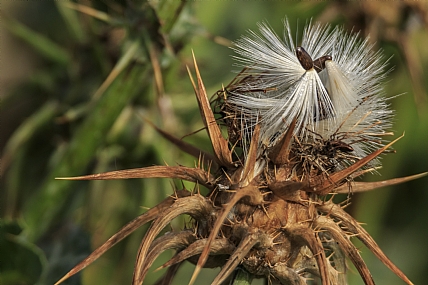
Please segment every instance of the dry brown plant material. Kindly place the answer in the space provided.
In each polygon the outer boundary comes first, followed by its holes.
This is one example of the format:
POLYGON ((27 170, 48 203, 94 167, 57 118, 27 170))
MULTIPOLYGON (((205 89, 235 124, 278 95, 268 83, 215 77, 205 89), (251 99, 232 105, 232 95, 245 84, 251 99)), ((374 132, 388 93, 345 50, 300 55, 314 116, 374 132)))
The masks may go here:
MULTIPOLYGON (((190 281, 191 285, 202 268, 222 267, 221 271, 211 284, 224 284, 238 266, 257 278, 264 278, 275 284, 307 284, 308 279, 319 279, 322 285, 346 284, 346 258, 354 264, 365 284, 375 284, 371 274, 359 252, 350 240, 355 237, 361 240, 387 267, 408 284, 413 284, 388 258, 362 226, 339 205, 334 204, 327 194, 359 192, 371 190, 378 187, 397 184, 421 177, 425 174, 371 183, 353 182, 354 177, 361 175, 362 169, 392 145, 395 141, 376 150, 345 168, 329 167, 328 157, 319 155, 315 160, 302 154, 305 149, 314 149, 321 143, 333 145, 334 155, 340 154, 347 155, 346 148, 338 142, 326 141, 314 141, 312 148, 300 144, 293 135, 295 120, 274 145, 260 152, 260 125, 255 125, 246 155, 237 155, 234 150, 245 143, 238 135, 231 140, 223 137, 210 105, 197 64, 194 60, 197 81, 192 80, 201 114, 213 147, 213 156, 205 154, 193 146, 183 144, 176 138, 158 129, 163 136, 194 156, 204 155, 204 160, 212 159, 205 169, 201 164, 196 169, 182 166, 157 166, 60 179, 85 180, 95 180, 162 177, 191 181, 209 188, 209 194, 205 197, 197 191, 176 190, 173 195, 128 224, 75 267, 56 284, 61 283, 93 262, 106 251, 145 223, 152 222, 140 246, 135 265, 133 285, 142 284, 154 260, 165 250, 175 249, 178 253, 161 268, 169 268, 162 279, 156 284, 170 284, 180 265, 187 260, 197 265, 190 281), (192 219, 192 227, 158 236, 160 232, 175 218, 181 215, 189 215, 192 219)), ((222 117, 230 133, 237 134, 234 113, 230 112, 222 117)), ((229 86, 217 93, 222 96, 227 94, 229 86)))

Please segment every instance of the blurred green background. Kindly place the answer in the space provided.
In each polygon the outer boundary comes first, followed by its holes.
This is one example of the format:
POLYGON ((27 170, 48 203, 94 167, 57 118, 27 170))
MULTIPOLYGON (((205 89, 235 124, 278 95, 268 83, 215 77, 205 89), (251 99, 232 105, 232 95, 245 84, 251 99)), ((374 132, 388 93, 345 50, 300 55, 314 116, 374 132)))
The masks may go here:
MULTIPOLYGON (((213 94, 235 76, 231 51, 227 46, 249 29, 256 30, 256 22, 267 20, 279 35, 283 33, 282 19, 287 16, 293 28, 301 31, 308 17, 325 23, 338 24, 370 36, 378 48, 382 48, 392 70, 386 86, 388 95, 405 94, 391 100, 392 108, 396 110, 394 129, 396 135, 406 134, 394 147, 398 152, 384 157, 380 176, 366 176, 365 180, 381 180, 428 171, 428 48, 428 2, 386 1, 355 2, 351 1, 195 1, 181 2, 176 0, 142 1, 6 1, 2 3, 0 66, 1 101, 0 128, 1 161, 0 224, 0 284, 52 284, 129 221, 172 193, 173 184, 181 188, 181 182, 161 179, 79 182, 54 180, 55 177, 72 176, 161 164, 194 166, 194 159, 173 147, 158 134, 142 118, 146 118, 179 138, 203 128, 185 65, 192 66, 191 53, 193 48, 209 94, 213 94)), ((348 210, 363 223, 388 256, 402 269, 415 284, 424 284, 428 277, 428 178, 353 196, 348 210)), ((116 246, 77 276, 68 280, 63 284, 129 284, 132 279, 133 264, 140 241, 147 227, 143 227, 116 246)), ((361 245, 362 253, 378 284, 401 284, 399 279, 361 245)), ((207 135, 202 131, 184 139, 210 152, 207 135)), ((191 265, 186 265, 177 276, 175 284, 185 284, 190 278, 191 265)), ((199 280, 205 284, 215 274, 216 270, 204 270, 199 280)), ((150 273, 145 284, 153 284, 164 271, 150 273)), ((357 273, 351 269, 350 284, 363 284, 357 273)), ((157 260, 153 268, 160 266, 173 253, 165 253, 157 260)), ((172 229, 180 229, 184 220, 178 220, 171 225, 172 229)))

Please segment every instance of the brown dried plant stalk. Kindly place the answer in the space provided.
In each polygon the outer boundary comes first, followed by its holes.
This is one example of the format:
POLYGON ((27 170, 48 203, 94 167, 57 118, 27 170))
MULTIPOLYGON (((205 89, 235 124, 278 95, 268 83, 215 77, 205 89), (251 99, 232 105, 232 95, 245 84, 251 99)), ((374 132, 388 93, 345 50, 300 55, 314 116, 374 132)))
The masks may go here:
MULTIPOLYGON (((199 161, 197 168, 178 166, 157 166, 117 171, 85 176, 57 179, 80 180, 99 180, 160 177, 180 179, 196 183, 196 190, 201 184, 209 189, 209 194, 204 196, 197 191, 175 190, 174 194, 129 223, 65 275, 57 284, 61 283, 93 262, 105 252, 144 224, 152 222, 142 241, 137 255, 132 285, 142 284, 154 260, 165 250, 174 249, 177 254, 161 267, 169 267, 164 276, 157 284, 170 284, 180 265, 186 260, 197 265, 189 284, 192 284, 202 268, 222 267, 220 272, 210 284, 227 284, 236 268, 244 270, 254 277, 267 279, 270 284, 307 284, 308 280, 319 279, 323 285, 346 284, 346 258, 354 264, 365 284, 375 284, 372 276, 358 250, 351 241, 351 237, 357 238, 380 260, 393 272, 408 284, 413 284, 392 262, 382 251, 373 239, 355 219, 345 212, 342 205, 335 204, 328 194, 368 191, 383 186, 392 185, 418 178, 427 173, 378 182, 352 182, 354 178, 366 172, 363 168, 396 142, 399 138, 343 168, 328 168, 328 157, 316 154, 317 149, 328 149, 336 155, 341 153, 346 156, 346 148, 337 141, 314 141, 312 145, 301 145, 293 135, 296 119, 275 143, 259 155, 260 124, 255 125, 246 155, 239 155, 238 148, 242 143, 241 138, 227 139, 223 137, 211 107, 197 64, 194 59, 197 82, 193 81, 189 71, 201 114, 214 151, 212 156, 158 129, 159 133, 184 151, 198 157, 199 161), (175 218, 183 214, 190 215, 193 221, 193 227, 159 236, 160 232, 175 218), (301 153, 309 151, 314 159, 309 159, 301 153)), ((232 134, 236 127, 234 113, 230 112, 223 120, 232 134)), ((228 92, 227 88, 219 92, 220 96, 227 96, 228 92)))

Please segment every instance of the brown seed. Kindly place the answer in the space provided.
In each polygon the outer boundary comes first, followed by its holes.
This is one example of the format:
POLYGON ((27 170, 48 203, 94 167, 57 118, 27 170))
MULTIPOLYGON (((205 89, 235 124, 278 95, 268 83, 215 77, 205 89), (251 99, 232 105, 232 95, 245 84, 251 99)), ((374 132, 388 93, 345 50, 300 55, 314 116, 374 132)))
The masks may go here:
POLYGON ((329 60, 332 60, 332 56, 330 55, 325 55, 313 61, 313 64, 315 69, 318 73, 322 71, 325 67, 325 62, 329 60))
POLYGON ((303 47, 300 46, 296 48, 296 55, 303 68, 306 70, 309 70, 313 68, 314 64, 311 57, 306 51, 303 47))

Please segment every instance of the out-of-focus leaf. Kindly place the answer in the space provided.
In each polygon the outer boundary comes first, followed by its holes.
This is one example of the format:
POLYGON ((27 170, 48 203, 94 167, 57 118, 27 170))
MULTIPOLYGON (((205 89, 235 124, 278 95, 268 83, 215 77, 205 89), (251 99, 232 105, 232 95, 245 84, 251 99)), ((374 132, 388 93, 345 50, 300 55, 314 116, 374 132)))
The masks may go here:
POLYGON ((61 10, 75 10, 93 17, 99 20, 112 23, 113 22, 111 17, 107 14, 101 11, 97 11, 97 10, 91 7, 79 4, 77 4, 70 2, 57 2, 60 9, 61 10))
POLYGON ((182 11, 187 2, 185 1, 161 1, 158 6, 157 11, 158 16, 162 22, 163 24, 161 29, 165 34, 169 33, 181 14, 182 11))
POLYGON ((28 224, 27 231, 30 240, 34 240, 49 228, 56 219, 60 219, 60 215, 66 207, 68 198, 73 191, 73 187, 69 182, 61 181, 54 181, 55 177, 81 174, 94 157, 97 150, 103 143, 115 120, 122 110, 128 104, 130 99, 138 95, 141 86, 144 84, 148 69, 143 67, 134 67, 128 74, 124 74, 118 78, 101 98, 89 113, 89 115, 76 131, 64 155, 59 163, 46 178, 42 186, 36 194, 29 202, 24 215, 25 219, 28 224))
POLYGON ((112 70, 108 76, 102 84, 93 95, 93 99, 96 100, 99 98, 112 83, 117 77, 129 64, 138 50, 139 50, 140 45, 138 41, 136 41, 131 44, 123 55, 112 70))
POLYGON ((36 51, 44 57, 48 59, 63 65, 69 64, 71 59, 68 53, 61 47, 52 41, 48 38, 28 28, 24 25, 13 19, 2 14, 2 22, 5 27, 14 35, 25 42, 29 45, 36 51))
POLYGON ((46 259, 42 251, 33 244, 29 243, 22 239, 20 239, 18 235, 21 230, 19 226, 15 223, 5 223, 3 220, 0 224, 0 247, 1 251, 0 258, 0 284, 5 285, 16 285, 14 284, 30 285, 35 284, 42 274, 43 268, 46 267, 46 259))
MULTIPOLYGON (((91 252, 91 247, 90 236, 82 227, 69 223, 63 223, 61 226, 50 232, 46 239, 42 240, 38 243, 45 253, 48 261, 48 265, 39 281, 36 285, 43 285, 52 284, 60 278, 62 274, 70 269, 85 257, 91 252)), ((67 285, 82 285, 81 276, 77 275, 68 280, 67 285)))
POLYGON ((27 143, 34 135, 36 133, 55 117, 54 116, 58 114, 58 106, 57 102, 53 101, 49 101, 43 106, 34 114, 30 117, 14 132, 12 136, 8 141, 3 152, 2 161, 2 167, 0 170, 0 175, 5 170, 10 163, 12 159, 16 154, 17 150, 27 143))
POLYGON ((69 29, 70 30, 72 35, 77 41, 78 42, 82 43, 85 39, 85 34, 80 21, 79 17, 75 11, 67 7, 67 2, 59 1, 55 1, 58 10, 62 16, 69 29))

